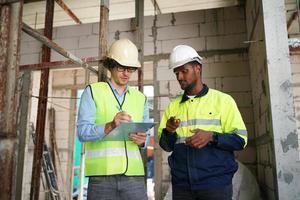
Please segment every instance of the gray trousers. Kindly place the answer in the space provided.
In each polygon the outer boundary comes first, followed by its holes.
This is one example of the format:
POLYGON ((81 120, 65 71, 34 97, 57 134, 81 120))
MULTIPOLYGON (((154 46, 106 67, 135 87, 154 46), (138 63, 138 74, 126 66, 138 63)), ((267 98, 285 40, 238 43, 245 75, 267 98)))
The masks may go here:
POLYGON ((112 176, 104 176, 90 177, 88 187, 87 200, 147 200, 147 194, 144 177, 139 177, 119 175, 112 176))

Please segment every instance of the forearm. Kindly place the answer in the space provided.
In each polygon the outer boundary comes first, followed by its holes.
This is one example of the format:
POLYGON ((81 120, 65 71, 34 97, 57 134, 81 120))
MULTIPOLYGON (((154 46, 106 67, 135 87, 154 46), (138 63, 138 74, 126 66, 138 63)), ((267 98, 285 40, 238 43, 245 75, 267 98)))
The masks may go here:
POLYGON ((215 146, 218 148, 229 151, 233 151, 242 150, 244 147, 245 141, 240 137, 236 134, 226 133, 222 134, 220 133, 216 133, 218 137, 217 141, 218 140, 214 145, 215 146))
POLYGON ((172 134, 168 133, 166 129, 163 129, 163 131, 161 137, 159 141, 159 146, 160 144, 161 148, 168 152, 170 152, 174 150, 174 146, 176 142, 177 138, 177 134, 175 133, 172 134))
POLYGON ((81 124, 77 125, 77 133, 78 137, 81 142, 85 142, 101 140, 105 135, 104 128, 105 130, 105 125, 86 124, 85 124, 81 124))

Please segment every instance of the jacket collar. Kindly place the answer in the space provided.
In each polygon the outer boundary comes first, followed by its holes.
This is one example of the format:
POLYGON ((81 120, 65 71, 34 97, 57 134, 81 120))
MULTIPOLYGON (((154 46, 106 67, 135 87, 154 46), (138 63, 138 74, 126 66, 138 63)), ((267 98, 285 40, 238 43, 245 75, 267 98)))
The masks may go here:
MULTIPOLYGON (((208 86, 205 84, 203 84, 203 87, 202 90, 194 97, 197 98, 201 97, 207 94, 209 90, 208 86)), ((185 92, 184 93, 183 95, 180 103, 183 103, 189 99, 189 98, 185 92)))

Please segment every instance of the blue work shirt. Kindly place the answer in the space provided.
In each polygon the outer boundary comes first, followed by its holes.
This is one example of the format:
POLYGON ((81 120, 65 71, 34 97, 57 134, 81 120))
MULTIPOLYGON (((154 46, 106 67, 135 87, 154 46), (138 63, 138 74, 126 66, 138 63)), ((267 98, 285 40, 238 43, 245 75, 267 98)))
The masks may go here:
MULTIPOLYGON (((96 116, 96 108, 94 100, 93 100, 90 87, 86 87, 81 97, 80 105, 78 114, 77 127, 77 133, 78 137, 81 142, 95 141, 100 140, 106 135, 104 131, 105 127, 105 124, 95 124, 96 116)), ((114 94, 120 104, 122 103, 126 92, 128 92, 128 86, 126 86, 126 88, 122 95, 119 95, 119 94, 116 89, 109 80, 108 83, 111 87, 114 94)), ((144 108, 143 121, 145 122, 149 122, 149 110, 147 98, 146 99, 146 100, 144 108)), ((144 147, 146 147, 149 142, 149 136, 147 133, 147 136, 144 147)))

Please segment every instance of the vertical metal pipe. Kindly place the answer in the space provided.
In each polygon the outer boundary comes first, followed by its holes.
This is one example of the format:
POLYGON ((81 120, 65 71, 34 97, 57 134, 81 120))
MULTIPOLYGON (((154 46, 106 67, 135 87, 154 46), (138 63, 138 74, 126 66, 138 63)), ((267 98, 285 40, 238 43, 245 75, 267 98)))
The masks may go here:
POLYGON ((144 44, 144 0, 136 0, 135 3, 135 15, 136 23, 137 41, 137 46, 139 54, 139 59, 141 63, 141 68, 138 69, 138 87, 141 92, 143 92, 143 76, 144 66, 143 62, 144 44))
MULTIPOLYGON (((34 150, 32 174, 30 197, 31 200, 38 200, 39 198, 40 179, 43 148, 45 129, 45 125, 47 106, 48 85, 49 73, 49 68, 41 70, 40 86, 38 106, 37 120, 36 131, 36 144, 34 150)), ((54 11, 54 0, 47 0, 46 7, 44 35, 49 39, 52 40, 53 21, 54 11)), ((42 52, 42 62, 50 62, 51 50, 47 46, 43 45, 42 52)))
POLYGON ((6 122, 7 124, 6 116, 7 114, 5 108, 7 105, 6 96, 7 74, 8 52, 9 35, 10 15, 10 5, 4 5, 0 7, 0 51, 0 144, 1 148, 0 149, 0 171, 1 169, 0 177, 3 182, 0 181, 0 199, 10 199, 12 190, 13 159, 14 149, 13 151, 14 145, 12 139, 13 133, 7 131, 7 127, 6 122))
POLYGON ((0 199, 15 199, 16 187, 17 155, 18 157, 17 148, 17 131, 16 127, 17 121, 17 109, 18 95, 17 91, 18 75, 20 34, 20 24, 23 1, 17 3, 9 2, 0 5, 0 173, 0 179, 2 180, 0 183, 0 199))
MULTIPOLYGON (((109 10, 109 0, 101 0, 100 10, 100 14, 99 33, 99 47, 98 56, 101 61, 106 55, 107 51, 107 44, 108 30, 109 10)), ((107 77, 107 71, 103 66, 102 62, 99 61, 98 66, 98 81, 105 81, 107 77)))

